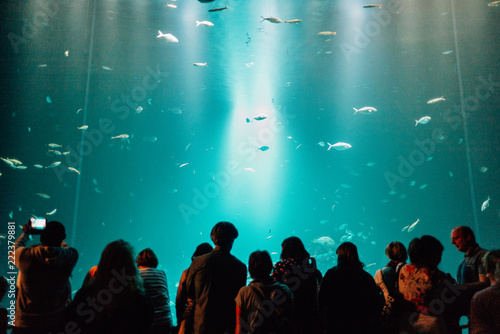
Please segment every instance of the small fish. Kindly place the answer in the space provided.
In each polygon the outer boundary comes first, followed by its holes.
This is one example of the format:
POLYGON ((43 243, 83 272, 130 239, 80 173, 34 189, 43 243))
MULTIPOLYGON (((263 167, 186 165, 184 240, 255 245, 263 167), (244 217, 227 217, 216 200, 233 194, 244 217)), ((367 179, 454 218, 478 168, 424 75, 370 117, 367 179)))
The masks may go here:
POLYGON ((69 57, 69 50, 66 50, 64 53, 66 57, 69 57))
POLYGON ((166 7, 175 8, 176 8, 178 7, 174 4, 166 4, 166 7))
POLYGON ((486 210, 489 206, 490 202, 490 197, 488 196, 487 200, 483 202, 482 207, 481 205, 481 210, 482 212, 486 210))
POLYGON ((327 143, 329 146, 327 150, 331 150, 329 149, 333 148, 340 151, 345 150, 346 150, 352 147, 350 144, 342 142, 340 142, 333 144, 327 143))
POLYGON ((351 186, 347 184, 343 183, 342 185, 341 183, 341 187, 345 189, 351 189, 351 186))
POLYGON ((272 238, 272 235, 271 235, 267 237, 266 238, 267 241, 269 239, 272 238))
POLYGON ((142 106, 139 106, 135 109, 137 113, 140 113, 144 110, 142 106))
POLYGON ((336 32, 328 31, 321 31, 323 32, 318 32, 318 35, 322 35, 327 36, 331 35, 332 36, 336 36, 336 32))
POLYGON ((318 223, 322 224, 322 225, 327 223, 328 221, 328 219, 323 219, 325 220, 322 220, 318 223))
POLYGON ((62 148, 62 145, 57 144, 53 143, 50 143, 47 145, 51 148, 62 148))
POLYGON ((80 175, 80 171, 75 168, 71 167, 68 167, 68 169, 80 175))
POLYGON ((253 120, 260 121, 268 118, 268 116, 264 114, 258 114, 252 118, 255 119, 253 120))
POLYGON ((418 223, 419 221, 419 220, 418 218, 415 222, 408 227, 408 232, 411 232, 415 227, 418 223))
POLYGON ((39 64, 41 65, 37 65, 37 67, 42 68, 47 67, 47 64, 39 64))
POLYGON ((27 166, 21 165, 14 167, 17 169, 27 169, 27 166))
POLYGON ((258 147, 256 151, 265 151, 269 150, 270 147, 268 146, 260 146, 262 147, 258 147))
POLYGON ((480 170, 483 174, 484 173, 488 171, 488 168, 483 166, 483 167, 480 168, 480 170))
POLYGON ((272 23, 282 23, 284 22, 280 19, 276 17, 262 17, 261 15, 262 21, 261 21, 262 23, 265 19, 266 20, 272 23))
POLYGON ((255 173, 256 171, 254 169, 246 167, 247 168, 243 168, 244 171, 247 171, 255 173))
POLYGON ((34 166, 33 164, 33 167, 38 168, 43 168, 43 166, 39 164, 35 164, 34 166))
POLYGON ((358 112, 365 115, 371 114, 377 111, 377 109, 372 107, 368 107, 368 106, 360 109, 352 108, 356 111, 355 112, 354 114, 358 113, 358 112))
POLYGON ((409 228, 409 225, 408 225, 404 227, 403 227, 401 231, 403 232, 409 228))
POLYGON ((419 119, 420 120, 415 120, 416 122, 415 126, 417 126, 419 124, 427 124, 431 119, 431 117, 427 116, 425 116, 419 119))
POLYGON ((184 163, 180 165, 179 168, 181 168, 188 165, 190 163, 184 163))
POLYGON ((429 185, 426 184, 424 184, 419 187, 420 190, 424 189, 429 185))
POLYGON ((186 152, 189 148, 191 144, 190 142, 185 148, 185 150, 186 152))
POLYGON ((52 211, 45 214, 49 216, 55 214, 57 211, 57 209, 55 209, 52 211))
POLYGON ((196 21, 196 27, 200 26, 200 25, 209 27, 210 26, 214 26, 214 24, 212 22, 208 21, 196 21))
POLYGON ((56 161, 58 162, 55 162, 45 167, 46 168, 53 168, 59 166, 61 163, 61 161, 56 161))
POLYGON ((449 51, 445 51, 441 53, 444 55, 448 55, 454 52, 450 50, 449 51))
POLYGON ((298 23, 304 21, 300 19, 293 19, 291 20, 284 20, 284 23, 298 23))
POLYGON ((52 198, 48 195, 43 193, 37 193, 34 195, 37 195, 45 199, 49 199, 52 198))
POLYGON ((46 98, 46 102, 48 103, 52 103, 52 101, 50 97, 51 96, 47 96, 46 98))
POLYGON ((1 158, 1 159, 11 167, 14 168, 16 168, 16 165, 10 160, 9 159, 1 158))
POLYGON ((499 7, 500 5, 500 1, 496 1, 494 2, 488 3, 488 6, 493 7, 499 7))
POLYGON ((60 156, 62 153, 60 151, 56 150, 48 150, 48 153, 52 153, 52 154, 60 156))
POLYGON ((197 62, 199 63, 193 63, 193 66, 200 67, 208 67, 207 62, 201 63, 197 62))
POLYGON ((442 97, 435 98, 428 101, 427 100, 427 104, 434 104, 441 101, 445 101, 445 100, 444 96, 440 96, 442 97))
POLYGON ((374 8, 378 7, 380 10, 382 7, 382 5, 370 4, 368 5, 364 5, 363 8, 374 8))
POLYGON ((317 143, 319 146, 324 147, 325 145, 326 144, 322 141, 321 141, 317 143))
POLYGON ((165 38, 167 42, 177 43, 179 42, 177 38, 171 34, 164 34, 160 31, 158 29, 159 36, 158 34, 157 38, 165 38))
POLYGON ((373 162, 368 162, 367 165, 367 167, 371 167, 375 165, 377 163, 373 162))
POLYGON ((116 136, 112 137, 111 136, 111 140, 116 139, 125 139, 129 138, 129 135, 127 134, 123 134, 119 135, 116 136))
POLYGON ((217 8, 209 9, 208 12, 214 12, 221 11, 229 8, 226 6, 225 7, 217 8))
POLYGON ((65 151, 67 152, 62 152, 62 155, 66 155, 70 154, 70 151, 65 151))
POLYGON ((88 129, 88 125, 83 125, 85 126, 77 127, 78 130, 87 130, 88 129))
POLYGON ((327 236, 324 236, 313 240, 313 243, 327 246, 331 246, 335 245, 335 241, 331 238, 327 236))
POLYGON ((102 66, 102 69, 109 71, 113 71, 111 70, 113 69, 107 66, 102 66))
POLYGON ((77 114, 84 109, 81 108, 77 110, 76 113, 77 114))

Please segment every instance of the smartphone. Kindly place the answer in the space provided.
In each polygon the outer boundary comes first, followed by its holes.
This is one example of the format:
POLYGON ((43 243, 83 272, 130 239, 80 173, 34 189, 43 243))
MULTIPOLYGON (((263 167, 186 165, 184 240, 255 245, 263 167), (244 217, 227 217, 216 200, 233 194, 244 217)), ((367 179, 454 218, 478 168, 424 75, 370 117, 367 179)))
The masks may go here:
POLYGON ((40 231, 45 229, 46 225, 46 219, 44 218, 33 218, 33 216, 30 220, 31 224, 31 228, 35 230, 39 230, 40 231))

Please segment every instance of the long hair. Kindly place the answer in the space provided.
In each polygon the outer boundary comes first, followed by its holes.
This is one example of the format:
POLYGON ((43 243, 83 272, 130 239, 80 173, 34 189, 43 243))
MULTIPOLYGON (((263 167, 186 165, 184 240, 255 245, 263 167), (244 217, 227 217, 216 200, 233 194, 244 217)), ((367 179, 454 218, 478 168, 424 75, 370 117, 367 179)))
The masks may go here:
POLYGON ((138 270, 134 262, 133 249, 129 243, 121 239, 108 244, 103 251, 93 280, 91 285, 95 293, 96 292, 101 289, 108 289, 111 285, 115 287, 121 284, 123 288, 118 294, 123 295, 136 290, 142 290, 142 280, 139 275, 138 270))
POLYGON ((300 262, 301 262, 305 259, 310 257, 310 254, 306 250, 303 243, 298 237, 293 236, 286 239, 282 242, 282 251, 280 257, 282 260, 292 258, 300 262))
POLYGON ((341 243, 337 249, 336 254, 338 255, 337 264, 339 267, 358 266, 361 268, 365 265, 360 261, 358 253, 357 248, 353 243, 349 242, 341 243))

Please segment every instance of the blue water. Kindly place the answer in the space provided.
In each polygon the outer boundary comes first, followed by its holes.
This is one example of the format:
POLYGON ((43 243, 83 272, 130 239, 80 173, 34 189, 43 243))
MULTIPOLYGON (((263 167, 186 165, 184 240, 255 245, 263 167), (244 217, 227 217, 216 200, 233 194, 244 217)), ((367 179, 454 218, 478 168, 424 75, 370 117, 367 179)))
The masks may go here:
POLYGON ((245 263, 253 250, 266 248, 277 262, 282 240, 294 234, 302 239, 323 273, 335 263, 334 251, 342 239, 354 242, 370 273, 385 265, 384 247, 394 239, 408 244, 411 239, 428 233, 439 238, 446 247, 440 269, 454 274, 462 255, 449 243, 452 226, 471 225, 484 248, 498 248, 499 214, 499 135, 500 69, 499 8, 487 6, 488 1, 381 1, 382 8, 361 8, 369 2, 339 1, 217 1, 210 3, 186 1, 70 1, 48 2, 26 1, 2 6, 2 97, 0 157, 20 160, 27 169, 13 168, 2 160, 0 168, 2 235, 6 237, 8 220, 22 226, 32 215, 62 221, 67 228, 68 242, 79 250, 80 258, 73 276, 74 290, 79 287, 87 270, 97 263, 105 244, 120 237, 131 242, 137 252, 151 246, 167 273, 172 297, 182 270, 189 266, 191 254, 199 243, 209 241, 210 228, 220 220, 232 221, 240 232, 232 252, 245 263), (303 20, 297 24, 263 22, 261 16, 303 20), (353 147, 342 152, 327 147, 340 141, 353 147), (178 44, 158 37, 158 30, 176 36, 178 44), (336 244, 324 246, 313 241, 326 235, 336 244), (49 151, 48 143, 62 144, 60 156, 49 151), (378 110, 368 115, 353 112, 368 105, 378 110), (269 116, 265 120, 245 122, 259 113, 269 116), (429 115, 432 121, 416 126, 414 121, 429 115), (56 168, 37 168, 32 165, 47 166, 56 161, 62 161, 56 168), (215 26, 196 26, 196 21, 211 21, 215 26), (445 100, 430 105, 426 101, 443 96, 445 100), (480 207, 490 196, 490 206, 482 212, 480 207), (411 232, 401 230, 420 219, 411 232), (226 6, 226 10, 208 13, 208 9, 226 6), (127 139, 110 138, 126 133, 127 139), (326 30, 337 35, 317 35, 326 30), (207 62, 206 68, 192 65, 207 62), (35 194, 49 194, 48 200, 35 194), (88 130, 76 129, 87 124, 88 130))

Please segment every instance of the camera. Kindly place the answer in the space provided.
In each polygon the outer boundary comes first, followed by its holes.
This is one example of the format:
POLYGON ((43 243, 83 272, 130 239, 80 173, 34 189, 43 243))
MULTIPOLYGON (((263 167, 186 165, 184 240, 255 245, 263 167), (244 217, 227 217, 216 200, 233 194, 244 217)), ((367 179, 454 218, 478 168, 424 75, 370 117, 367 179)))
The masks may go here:
POLYGON ((31 219, 30 217, 30 222, 31 234, 41 234, 41 232, 45 229, 46 225, 46 219, 44 218, 36 218, 32 217, 31 219))

